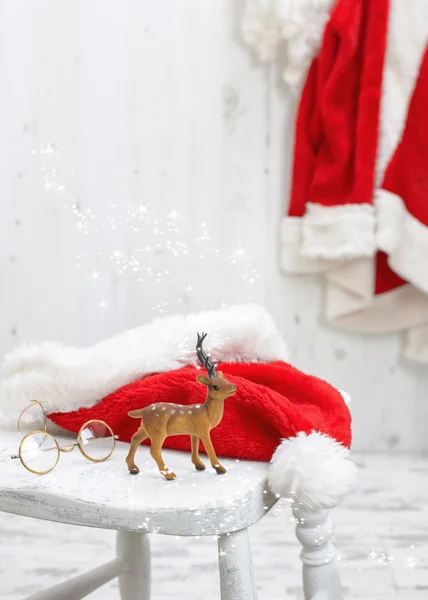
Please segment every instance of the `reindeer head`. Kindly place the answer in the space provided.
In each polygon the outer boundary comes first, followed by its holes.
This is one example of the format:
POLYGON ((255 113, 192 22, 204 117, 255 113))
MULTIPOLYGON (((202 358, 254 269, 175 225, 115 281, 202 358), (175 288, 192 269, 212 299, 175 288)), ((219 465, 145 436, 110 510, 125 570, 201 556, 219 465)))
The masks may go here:
POLYGON ((207 335, 205 332, 201 336, 198 332, 197 337, 198 337, 197 341, 196 350, 199 361, 206 369, 208 373, 208 377, 204 375, 199 375, 195 378, 199 383, 208 387, 209 397, 217 399, 224 399, 229 397, 236 393, 237 386, 226 380, 220 370, 217 374, 216 368, 215 368, 218 362, 212 362, 209 356, 206 355, 202 346, 203 342, 207 335))

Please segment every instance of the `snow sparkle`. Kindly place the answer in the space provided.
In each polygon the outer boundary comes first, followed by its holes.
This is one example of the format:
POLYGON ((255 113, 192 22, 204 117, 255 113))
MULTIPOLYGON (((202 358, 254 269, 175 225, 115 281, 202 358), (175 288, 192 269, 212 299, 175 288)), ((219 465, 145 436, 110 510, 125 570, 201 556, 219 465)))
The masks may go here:
MULTIPOLYGON (((207 219, 194 223, 189 215, 180 207, 161 202, 155 198, 141 199, 133 202, 119 201, 107 203, 98 198, 78 197, 69 181, 61 181, 61 174, 60 153, 56 142, 50 141, 32 149, 34 160, 38 162, 41 176, 39 181, 42 191, 72 213, 74 231, 77 237, 76 267, 82 269, 85 280, 97 288, 99 292, 93 302, 101 309, 106 309, 110 300, 99 300, 101 294, 107 299, 111 293, 111 282, 123 278, 125 285, 147 303, 155 315, 166 315, 176 312, 191 311, 217 307, 221 304, 236 304, 254 301, 260 274, 255 267, 254 260, 247 248, 235 238, 222 235, 222 230, 207 219), (212 295, 211 275, 222 273, 222 297, 212 295)), ((71 182, 76 180, 75 169, 69 169, 67 175, 71 174, 71 182)))

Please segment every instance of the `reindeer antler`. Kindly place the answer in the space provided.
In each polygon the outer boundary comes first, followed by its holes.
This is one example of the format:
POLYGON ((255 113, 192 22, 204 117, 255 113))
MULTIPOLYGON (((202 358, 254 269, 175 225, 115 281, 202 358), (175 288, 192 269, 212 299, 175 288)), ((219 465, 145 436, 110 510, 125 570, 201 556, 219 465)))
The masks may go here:
POLYGON ((197 340, 196 351, 198 358, 200 362, 206 369, 208 373, 209 378, 212 379, 216 377, 217 373, 215 368, 219 361, 211 361, 209 356, 206 355, 202 347, 203 342, 208 334, 202 332, 202 334, 197 333, 197 340))

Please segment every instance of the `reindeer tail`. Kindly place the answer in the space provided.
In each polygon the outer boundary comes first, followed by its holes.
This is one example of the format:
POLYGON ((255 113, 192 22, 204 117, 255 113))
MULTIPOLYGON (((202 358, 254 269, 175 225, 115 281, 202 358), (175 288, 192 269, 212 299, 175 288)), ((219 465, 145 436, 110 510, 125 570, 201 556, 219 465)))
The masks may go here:
POLYGON ((139 410, 135 410, 128 412, 128 416, 132 417, 133 418, 142 418, 144 409, 137 409, 139 410))

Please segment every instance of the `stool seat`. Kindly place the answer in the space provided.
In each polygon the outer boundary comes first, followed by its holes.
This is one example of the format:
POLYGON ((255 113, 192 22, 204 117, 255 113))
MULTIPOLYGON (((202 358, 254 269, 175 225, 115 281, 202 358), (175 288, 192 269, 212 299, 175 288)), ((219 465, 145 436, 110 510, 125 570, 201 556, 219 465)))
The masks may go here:
POLYGON ((195 471, 187 452, 164 450, 165 463, 178 475, 175 481, 167 481, 162 477, 149 453, 149 447, 142 446, 138 449, 137 458, 141 471, 138 475, 129 475, 125 459, 130 444, 118 442, 112 457, 103 463, 93 463, 84 458, 76 447, 69 455, 62 453, 57 467, 50 473, 40 476, 28 472, 19 461, 9 458, 18 451, 19 438, 16 432, 2 432, 0 454, 0 509, 6 512, 66 523, 119 530, 178 535, 212 535, 244 529, 258 522, 275 503, 277 498, 266 487, 267 464, 253 461, 221 460, 228 472, 223 475, 216 475, 205 455, 200 455, 207 465, 206 471, 195 471))
MULTIPOLYGON (((9 458, 17 453, 20 440, 16 431, 0 430, 0 511, 57 522, 117 530, 117 558, 88 572, 30 596, 25 600, 80 600, 112 579, 118 577, 121 600, 150 600, 150 553, 149 534, 192 536, 217 536, 221 595, 221 600, 256 600, 257 596, 252 567, 248 528, 260 520, 278 500, 267 487, 268 463, 228 459, 221 459, 228 472, 220 476, 212 469, 205 455, 200 456, 206 464, 206 471, 195 471, 187 452, 163 450, 167 466, 177 474, 176 480, 168 481, 161 476, 147 446, 140 447, 137 452, 138 475, 129 475, 125 459, 130 445, 118 441, 114 454, 105 463, 92 463, 82 456, 77 447, 70 453, 61 453, 59 463, 52 472, 41 476, 28 472, 19 461, 9 458)), ((334 560, 334 550, 330 541, 332 529, 327 512, 303 513, 297 502, 293 509, 298 520, 297 534, 304 547, 302 553, 305 599, 312 600, 321 592, 332 600, 340 600, 342 596, 334 560)))

